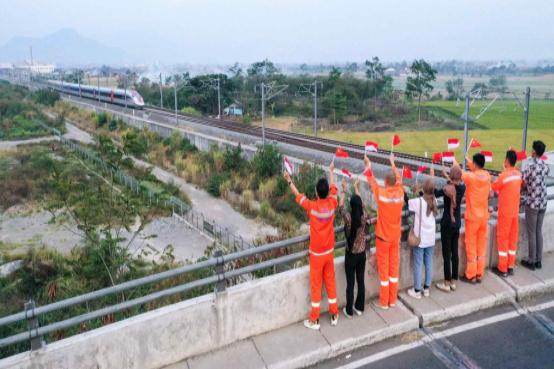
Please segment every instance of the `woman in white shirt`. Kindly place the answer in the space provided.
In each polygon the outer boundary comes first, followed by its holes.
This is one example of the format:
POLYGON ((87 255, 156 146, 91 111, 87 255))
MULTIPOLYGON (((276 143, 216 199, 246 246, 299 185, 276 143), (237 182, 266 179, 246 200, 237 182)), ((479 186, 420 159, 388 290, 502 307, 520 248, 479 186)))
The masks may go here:
POLYGON ((435 183, 433 178, 429 178, 424 182, 422 194, 418 189, 416 184, 416 192, 419 192, 419 196, 408 201, 409 212, 415 212, 415 216, 413 228, 415 235, 420 237, 421 241, 418 247, 412 247, 413 263, 413 271, 414 287, 408 290, 408 295, 419 300, 423 296, 428 297, 432 281, 433 265, 433 255, 435 243, 436 223, 436 216, 438 211, 438 207, 436 199, 434 195, 435 183), (422 266, 425 265, 425 280, 422 287, 422 266))

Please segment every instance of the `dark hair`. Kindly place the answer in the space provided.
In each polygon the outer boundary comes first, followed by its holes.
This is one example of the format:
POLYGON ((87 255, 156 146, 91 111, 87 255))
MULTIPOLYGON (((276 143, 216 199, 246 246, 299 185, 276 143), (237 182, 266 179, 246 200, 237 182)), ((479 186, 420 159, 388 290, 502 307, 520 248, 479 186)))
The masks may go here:
POLYGON ((327 198, 329 191, 329 185, 327 179, 323 178, 319 179, 316 186, 316 190, 317 194, 320 199, 324 199, 327 198))
POLYGON ((517 161, 517 155, 515 151, 513 150, 508 150, 506 153, 506 158, 509 162, 511 166, 515 166, 515 165, 517 161))
POLYGON ((351 197, 350 201, 351 213, 351 222, 350 229, 347 231, 345 226, 345 234, 347 241, 348 246, 348 250, 351 250, 355 241, 358 231, 359 227, 364 225, 361 224, 363 212, 363 206, 362 202, 361 197, 355 194, 351 197))
POLYGON ((473 155, 473 162, 480 168, 484 168, 485 164, 485 159, 484 155, 480 153, 477 153, 473 155))
POLYGON ((546 149, 546 147, 544 143, 542 141, 538 140, 536 141, 534 141, 532 147, 538 157, 541 157, 544 153, 546 149))

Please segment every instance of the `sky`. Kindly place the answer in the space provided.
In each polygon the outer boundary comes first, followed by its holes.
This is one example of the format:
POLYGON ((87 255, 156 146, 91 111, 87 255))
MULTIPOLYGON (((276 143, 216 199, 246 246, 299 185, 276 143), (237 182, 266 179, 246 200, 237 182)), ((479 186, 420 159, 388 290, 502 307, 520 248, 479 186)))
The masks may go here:
POLYGON ((118 47, 145 61, 208 63, 250 62, 267 58, 280 63, 326 63, 364 60, 376 55, 387 62, 423 58, 435 61, 454 59, 471 60, 537 60, 554 58, 554 0, 359 0, 108 0, 0 0, 0 46, 14 36, 42 37, 63 28, 73 28, 81 34, 110 46, 118 47))

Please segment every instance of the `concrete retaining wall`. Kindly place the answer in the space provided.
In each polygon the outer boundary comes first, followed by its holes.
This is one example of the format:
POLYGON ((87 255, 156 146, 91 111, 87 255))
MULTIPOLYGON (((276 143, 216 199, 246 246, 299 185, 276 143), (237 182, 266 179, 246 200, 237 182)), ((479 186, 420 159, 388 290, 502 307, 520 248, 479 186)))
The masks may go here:
MULTIPOLYGON (((309 284, 309 270, 307 266, 234 286, 219 294, 211 294, 165 307, 79 335, 55 342, 36 352, 26 352, 0 361, 0 369, 12 368, 31 369, 61 368, 76 369, 138 368, 155 369, 224 346, 239 340, 283 327, 302 320, 308 315, 310 307, 309 284)), ((411 250, 404 244, 401 249, 400 289, 412 286, 411 250)), ((366 287, 368 300, 377 295, 379 284, 374 255, 370 255, 367 262, 366 287)), ((344 305, 345 286, 344 258, 335 259, 339 305, 344 305)), ((554 251, 554 232, 547 231, 554 225, 554 211, 548 211, 544 223, 545 252, 554 251)), ((434 281, 442 279, 442 255, 438 241, 434 251, 434 281)), ((487 254, 489 265, 494 265, 496 258, 495 242, 490 242, 487 254)), ((460 239, 460 274, 465 269, 465 261, 462 232, 460 239)), ((526 256, 526 238, 522 228, 519 258, 526 256)), ((495 223, 491 220, 491 240, 494 240, 495 223)), ((327 311, 327 301, 322 297, 322 311, 327 311)))

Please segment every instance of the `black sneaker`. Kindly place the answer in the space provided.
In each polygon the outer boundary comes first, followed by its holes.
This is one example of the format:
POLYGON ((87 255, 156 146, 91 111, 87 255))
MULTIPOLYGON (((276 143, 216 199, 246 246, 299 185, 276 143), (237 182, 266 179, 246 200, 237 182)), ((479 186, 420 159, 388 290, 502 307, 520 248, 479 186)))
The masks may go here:
POLYGON ((536 269, 542 269, 542 262, 540 261, 536 262, 535 265, 536 269))
POLYGON ((480 283, 478 284, 482 283, 482 276, 478 275, 477 277, 476 275, 476 283, 480 283))
POLYGON ((508 274, 509 276, 513 276, 514 274, 514 268, 508 268, 508 274))
POLYGON ((534 271, 536 268, 536 264, 534 263, 530 263, 530 262, 526 260, 522 260, 521 263, 521 265, 529 269, 530 270, 534 271))
MULTIPOLYGON (((498 269, 499 268, 494 268, 493 271, 495 274, 501 277, 505 278, 507 277, 509 273, 507 272, 503 272, 498 269)), ((513 272, 512 273, 513 275, 513 272)))
POLYGON ((476 278, 470 279, 468 279, 465 275, 460 278, 460 281, 471 284, 475 284, 477 283, 476 278))

